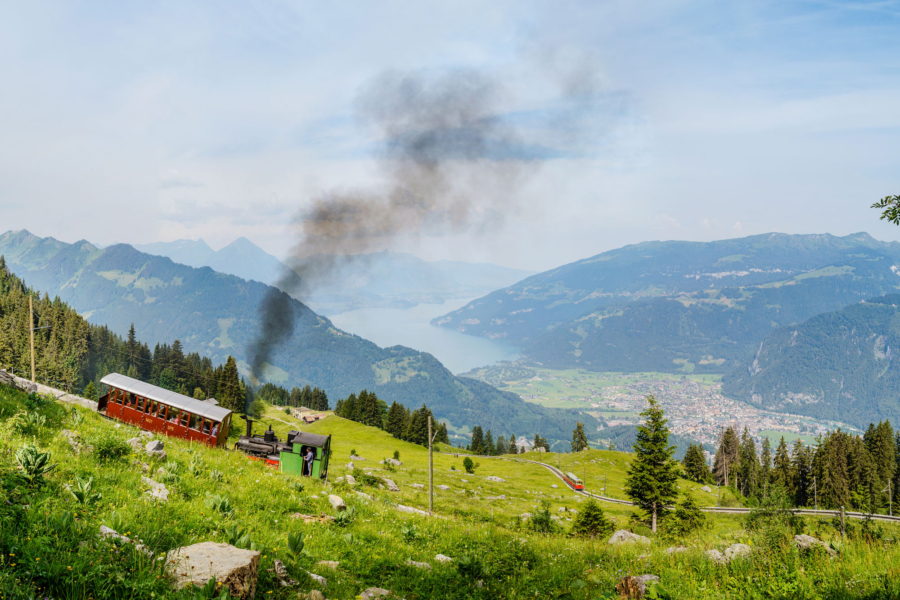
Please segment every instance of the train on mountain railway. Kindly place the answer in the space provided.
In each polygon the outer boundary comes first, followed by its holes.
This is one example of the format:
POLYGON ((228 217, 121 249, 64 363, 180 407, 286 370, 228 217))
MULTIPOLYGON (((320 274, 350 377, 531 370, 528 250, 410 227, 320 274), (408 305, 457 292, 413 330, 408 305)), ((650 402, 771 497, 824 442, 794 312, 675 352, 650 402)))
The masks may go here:
MULTIPOLYGON (((233 411, 222 407, 214 400, 199 400, 113 372, 101 379, 101 383, 109 387, 109 391, 99 398, 97 410, 103 416, 153 432, 210 446, 227 448, 228 438, 231 431, 233 411)), ((285 473, 326 479, 330 450, 331 436, 294 431, 289 431, 286 442, 281 442, 270 427, 261 437, 252 433, 253 420, 243 417, 247 422, 246 432, 232 447, 247 454, 251 459, 260 460, 285 473)))
POLYGON ((583 481, 572 473, 567 471, 563 476, 564 481, 571 487, 575 490, 583 490, 584 486, 583 481))

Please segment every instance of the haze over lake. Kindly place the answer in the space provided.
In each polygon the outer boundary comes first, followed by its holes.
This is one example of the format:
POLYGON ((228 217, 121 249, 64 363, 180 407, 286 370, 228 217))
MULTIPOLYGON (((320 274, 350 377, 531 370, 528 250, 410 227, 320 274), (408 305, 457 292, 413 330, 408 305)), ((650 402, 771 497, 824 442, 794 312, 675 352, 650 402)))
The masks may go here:
POLYGON ((360 309, 328 317, 337 327, 365 338, 382 347, 401 345, 432 354, 455 374, 506 360, 514 360, 519 356, 518 348, 506 342, 466 335, 451 329, 435 327, 429 324, 432 319, 464 306, 473 299, 454 299, 441 304, 421 304, 409 309, 382 308, 360 309))

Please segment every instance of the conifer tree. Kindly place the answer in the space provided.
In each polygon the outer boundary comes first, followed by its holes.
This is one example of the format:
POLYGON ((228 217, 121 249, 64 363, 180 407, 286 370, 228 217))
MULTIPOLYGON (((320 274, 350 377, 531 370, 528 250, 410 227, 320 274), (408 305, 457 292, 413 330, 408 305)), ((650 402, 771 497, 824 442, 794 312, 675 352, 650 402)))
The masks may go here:
POLYGON ((576 427, 573 431, 573 436, 571 446, 573 452, 579 452, 588 449, 589 447, 587 436, 584 430, 584 424, 578 420, 576 427))
POLYGON ((791 458, 791 486, 794 496, 794 502, 795 506, 808 506, 812 504, 813 494, 811 490, 812 478, 812 460, 811 453, 808 447, 804 447, 801 440, 798 438, 793 446, 791 458))
POLYGON ((494 445, 493 435, 490 428, 485 435, 484 440, 484 449, 483 454, 490 456, 496 454, 496 449, 494 445))
POLYGON ((783 487, 789 494, 792 494, 791 461, 787 445, 782 435, 776 450, 772 470, 770 474, 771 485, 783 487))
POLYGON ((408 425, 406 418, 406 413, 403 406, 396 402, 393 402, 388 412, 387 419, 385 426, 385 431, 389 433, 394 437, 400 439, 403 437, 408 425))
POLYGON ((637 438, 633 446, 635 455, 628 468, 624 491, 645 513, 651 520, 652 531, 656 533, 658 516, 677 496, 676 484, 678 475, 677 463, 671 458, 676 448, 669 445, 669 431, 663 411, 653 396, 647 396, 648 408, 642 412, 643 423, 637 426, 637 438))
POLYGON ((294 407, 298 407, 302 405, 300 399, 301 399, 302 391, 297 385, 291 391, 288 402, 289 406, 294 407))
POLYGON ((242 389, 235 359, 231 356, 229 356, 223 369, 221 379, 218 384, 220 396, 218 399, 221 406, 237 413, 243 414, 245 410, 245 391, 242 389))
POLYGON ((352 392, 344 401, 341 410, 341 415, 342 417, 352 421, 356 421, 357 407, 356 408, 357 401, 357 396, 352 392))
POLYGON ((437 436, 435 440, 436 442, 441 443, 450 444, 448 429, 446 423, 440 423, 437 436))
POLYGON ((480 426, 476 426, 472 429, 470 445, 470 449, 474 454, 479 455, 484 454, 484 442, 482 429, 480 426))
POLYGON ((92 381, 88 383, 83 392, 84 393, 84 397, 90 400, 97 400, 97 394, 96 389, 92 381))
POLYGON ((310 405, 312 405, 313 401, 312 394, 312 390, 310 386, 306 385, 302 390, 300 394, 300 406, 308 408, 314 408, 310 405))
POLYGON ((711 478, 711 474, 704 455, 702 445, 690 443, 682 463, 686 477, 699 483, 707 483, 711 478))
POLYGON ((771 444, 769 438, 765 437, 763 440, 762 452, 760 456, 759 487, 760 493, 764 496, 768 496, 768 487, 770 483, 772 466, 771 444))
POLYGON ((509 449, 509 453, 514 454, 518 454, 518 449, 515 435, 511 434, 509 439, 509 443, 508 447, 509 449))
POLYGON ((506 438, 501 435, 497 437, 496 448, 496 455, 503 455, 508 453, 508 450, 506 438))
POLYGON ((728 486, 734 478, 733 475, 735 464, 738 460, 740 444, 736 433, 732 427, 729 427, 721 433, 719 444, 714 461, 714 471, 716 478, 718 484, 728 486))
POLYGON ((746 426, 742 433, 737 469, 739 490, 746 497, 755 497, 758 492, 760 465, 757 456, 755 443, 746 426))
POLYGON ((576 515, 571 530, 573 534, 588 537, 598 537, 607 535, 613 531, 614 527, 614 523, 605 516, 601 507, 592 498, 582 506, 580 511, 576 515))

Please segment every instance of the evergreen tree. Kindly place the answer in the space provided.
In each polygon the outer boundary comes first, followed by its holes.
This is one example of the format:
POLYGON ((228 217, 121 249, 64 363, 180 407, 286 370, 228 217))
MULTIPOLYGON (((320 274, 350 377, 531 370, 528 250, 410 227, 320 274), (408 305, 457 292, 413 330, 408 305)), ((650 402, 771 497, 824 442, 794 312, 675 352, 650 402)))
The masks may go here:
POLYGON ((791 461, 787 445, 782 435, 776 450, 773 464, 773 468, 770 474, 770 481, 773 486, 779 486, 783 488, 792 496, 791 461))
POLYGON ((482 430, 481 426, 475 426, 472 430, 470 445, 470 449, 474 454, 479 455, 484 454, 484 442, 482 430))
POLYGON ((436 438, 436 442, 450 445, 448 430, 446 423, 440 423, 439 428, 438 434, 436 438))
POLYGON ((291 390, 288 403, 290 407, 298 407, 302 405, 301 401, 302 389, 296 386, 291 390))
POLYGON ((231 356, 229 356, 224 367, 221 379, 218 384, 220 393, 219 402, 222 407, 233 411, 236 413, 244 413, 245 407, 246 392, 242 388, 237 368, 236 360, 231 356))
POLYGON ((543 448, 545 451, 549 451, 549 444, 546 438, 541 437, 539 434, 535 434, 535 437, 533 441, 533 449, 536 450, 539 448, 543 448))
POLYGON ((352 421, 357 421, 357 396, 352 392, 344 401, 341 411, 341 416, 352 421))
POLYGON ((601 537, 607 535, 613 531, 614 527, 614 523, 605 516, 601 507, 592 499, 582 506, 580 511, 576 515, 572 527, 571 532, 576 535, 590 537, 601 537))
POLYGON ((83 392, 84 394, 84 398, 96 401, 97 399, 97 394, 96 389, 92 381, 88 383, 83 392))
POLYGON ((702 446, 703 445, 690 443, 682 463, 687 478, 700 483, 707 483, 711 478, 711 474, 706 462, 702 446))
POLYGON ((343 408, 344 400, 342 399, 338 399, 336 403, 334 411, 335 415, 340 416, 342 416, 343 412, 343 408))
POLYGON ((403 437, 408 425, 406 412, 403 406, 397 402, 393 402, 388 412, 387 419, 385 426, 385 431, 389 433, 394 437, 400 439, 403 437))
POLYGON ((769 438, 765 437, 763 441, 762 452, 760 458, 759 485, 760 491, 763 496, 768 496, 768 486, 770 485, 772 469, 772 463, 771 444, 769 438))
POLYGON ((518 454, 518 449, 516 441, 516 437, 511 433, 509 440, 508 449, 509 447, 509 453, 514 454, 518 454))
POLYGON ((579 452, 589 448, 588 440, 584 428, 584 424, 578 420, 575 430, 573 430, 573 436, 571 446, 573 452, 579 452))
POLYGON ((645 421, 637 427, 637 437, 633 447, 635 455, 628 467, 625 485, 625 493, 650 517, 652 532, 656 532, 658 515, 664 510, 665 506, 672 503, 677 496, 676 484, 678 476, 677 463, 671 458, 676 448, 669 445, 669 431, 663 411, 653 396, 649 395, 647 399, 649 406, 641 415, 645 421))
POLYGON ((484 450, 483 454, 490 456, 496 454, 496 449, 494 445, 493 436, 490 428, 485 435, 484 440, 484 450))
POLYGON ((496 446, 496 455, 504 455, 508 453, 508 449, 507 442, 505 437, 501 435, 502 436, 498 436, 496 446))
POLYGON ((714 461, 714 471, 716 478, 717 484, 728 486, 733 479, 733 475, 735 464, 738 461, 740 444, 737 434, 732 427, 729 427, 721 433, 718 447, 714 461))
POLYGON ((812 504, 813 496, 813 492, 811 488, 812 480, 812 456, 809 448, 804 446, 798 437, 793 446, 791 460, 791 486, 794 496, 794 502, 795 506, 808 506, 812 504))
POLYGON ((300 396, 300 406, 308 408, 313 408, 311 405, 313 404, 312 391, 311 387, 307 384, 302 390, 300 396))
POLYGON ((749 433, 748 427, 745 427, 742 434, 739 452, 739 459, 736 468, 737 482, 739 491, 746 497, 756 497, 758 490, 760 464, 757 457, 755 442, 749 433))
POLYGON ((201 388, 197 386, 194 390, 193 395, 192 397, 197 400, 205 400, 206 398, 205 394, 201 388))

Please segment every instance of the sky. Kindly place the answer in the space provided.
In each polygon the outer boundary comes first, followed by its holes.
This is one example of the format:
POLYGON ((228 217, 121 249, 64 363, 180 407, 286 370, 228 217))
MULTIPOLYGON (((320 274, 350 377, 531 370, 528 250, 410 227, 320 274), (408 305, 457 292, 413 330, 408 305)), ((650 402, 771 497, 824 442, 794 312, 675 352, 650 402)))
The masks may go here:
POLYGON ((452 231, 406 232, 375 247, 413 252, 429 260, 454 259, 542 270, 628 244, 661 239, 712 240, 769 232, 849 234, 863 230, 882 240, 900 240, 900 228, 880 221, 870 204, 900 189, 900 2, 516 1, 278 3, 224 0, 216 3, 162 2, 7 3, 0 10, 0 132, 0 231, 23 229, 67 241, 143 243, 202 238, 216 249, 243 235, 277 257, 298 243, 297 216, 328 194, 382 189, 385 177, 383 133, 360 118, 360 100, 384 74, 411 74, 427 78, 460 71, 478 73, 501 89, 495 117, 515 128, 524 146, 537 149, 500 205, 475 177, 466 189, 475 207, 489 207, 492 217, 452 231))

